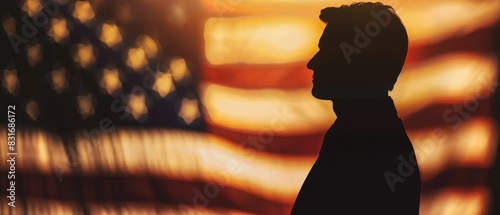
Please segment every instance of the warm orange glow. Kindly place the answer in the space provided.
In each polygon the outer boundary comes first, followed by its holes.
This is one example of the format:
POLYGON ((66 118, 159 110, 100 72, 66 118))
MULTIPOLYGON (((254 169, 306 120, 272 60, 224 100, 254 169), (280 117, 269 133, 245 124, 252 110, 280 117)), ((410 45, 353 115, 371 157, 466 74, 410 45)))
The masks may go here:
POLYGON ((487 214, 488 203, 490 200, 489 192, 486 188, 480 187, 474 187, 470 188, 446 188, 438 191, 432 194, 423 194, 421 199, 420 214, 433 215, 454 215, 458 214, 463 215, 470 215, 487 214))
MULTIPOLYGON (((45 131, 40 129, 30 129, 18 128, 16 131, 16 153, 17 151, 16 160, 16 171, 23 172, 50 174, 54 174, 54 171, 60 171, 65 172, 69 170, 70 166, 61 140, 57 135, 52 135, 45 131)), ((7 147, 0 147, 0 158, 3 160, 8 160, 7 147)), ((0 138, 7 139, 7 128, 3 127, 2 131, 0 131, 0 138)), ((6 165, 0 165, 0 169, 3 171, 7 170, 8 166, 6 165)), ((31 105, 37 105, 35 102, 31 105)))
POLYGON ((186 63, 185 59, 181 58, 182 57, 178 57, 173 59, 170 61, 170 67, 172 75, 172 76, 176 82, 180 82, 184 80, 186 78, 190 77, 190 73, 186 63))
POLYGON ((151 59, 155 57, 158 52, 158 47, 157 42, 150 37, 146 35, 142 35, 138 37, 136 44, 139 47, 144 51, 148 59, 151 59))
POLYGON ((80 166, 83 172, 90 174, 98 174, 101 168, 106 172, 112 174, 148 174, 175 179, 191 180, 198 179, 215 182, 227 186, 234 187, 270 200, 286 203, 292 203, 306 175, 314 161, 314 157, 281 156, 238 147, 234 144, 209 134, 194 132, 171 130, 125 130, 119 129, 110 134, 103 134, 96 141, 100 144, 91 144, 89 139, 81 135, 77 138, 77 150, 80 155, 80 166), (97 156, 101 159, 93 159, 97 156), (114 149, 115 153, 110 152, 114 149))
MULTIPOLYGON (((209 121, 219 126, 248 131, 258 131, 269 126, 273 117, 272 109, 288 107, 297 118, 289 121, 281 131, 275 132, 304 133, 326 129, 332 122, 334 117, 330 103, 318 100, 312 97, 310 88, 304 88, 293 90, 265 89, 260 90, 231 88, 207 83, 200 87, 203 102, 205 105, 209 121)), ((464 54, 454 54, 427 62, 425 62, 418 66, 407 70, 400 76, 394 90, 390 94, 394 100, 400 117, 404 118, 410 114, 423 108, 446 101, 460 103, 464 102, 464 98, 474 98, 492 94, 496 78, 496 61, 492 58, 478 55, 464 54)))
POLYGON ((496 143, 496 138, 492 132, 495 127, 494 123, 490 120, 486 118, 473 118, 466 121, 464 119, 463 124, 455 129, 451 126, 455 124, 444 124, 440 127, 431 128, 424 130, 411 131, 407 132, 415 149, 416 156, 418 161, 421 173, 421 180, 426 181, 437 175, 445 168, 450 165, 464 167, 490 168, 495 157, 496 143))
MULTIPOLYGON (((121 202, 118 204, 106 202, 85 201, 84 203, 67 200, 62 201, 43 198, 23 198, 23 200, 16 201, 16 207, 0 207, 0 214, 39 214, 62 215, 76 215, 84 213, 82 207, 85 207, 89 214, 110 215, 169 215, 192 214, 214 215, 218 215, 222 214, 227 215, 251 215, 253 214, 239 210, 217 207, 212 207, 202 208, 191 206, 186 206, 182 207, 171 204, 163 204, 144 202, 121 202)), ((7 201, 2 199, 0 203, 7 205, 7 201)))
POLYGON ((81 43, 77 45, 77 49, 74 57, 74 61, 78 63, 82 68, 86 68, 96 61, 94 56, 92 44, 88 43, 81 43))
POLYGON ((95 111, 94 108, 92 100, 92 95, 90 94, 86 94, 88 95, 82 95, 77 97, 79 111, 78 111, 83 119, 85 119, 94 114, 95 111))
POLYGON ((128 202, 124 202, 124 204, 120 204, 120 206, 116 206, 115 204, 89 203, 89 214, 113 214, 134 215, 138 214, 159 215, 168 215, 191 214, 216 215, 224 214, 225 215, 252 215, 249 213, 232 209, 218 208, 214 208, 206 207, 208 208, 187 207, 181 208, 176 206, 170 205, 163 205, 144 203, 128 202))
POLYGON ((184 98, 182 101, 181 107, 179 111, 179 116, 183 119, 185 123, 189 125, 190 124, 196 119, 200 117, 200 114, 198 108, 198 104, 197 100, 193 99, 184 98))
POLYGON ((25 205, 26 212, 24 213, 35 214, 43 214, 66 215, 71 215, 79 213, 75 209, 79 207, 77 203, 75 202, 66 202, 47 199, 31 199, 31 198, 24 201, 25 205))
POLYGON ((454 143, 454 147, 451 153, 452 157, 453 165, 460 166, 478 166, 490 168, 493 163, 498 145, 496 145, 497 137, 495 126, 491 119, 485 118, 480 118, 463 125, 463 130, 452 139, 454 143))
MULTIPOLYGON (((120 174, 149 175, 189 181, 196 179, 236 188, 270 200, 288 204, 292 203, 307 173, 314 162, 315 156, 293 156, 272 154, 250 148, 242 148, 236 143, 232 143, 210 134, 190 131, 158 129, 131 129, 119 128, 110 133, 104 132, 90 139, 82 133, 77 133, 76 151, 79 160, 78 167, 85 175, 101 174, 101 170, 112 175, 120 174)), ((470 166, 475 164, 460 162, 470 160, 470 152, 465 152, 461 143, 457 144, 455 140, 465 138, 474 132, 486 134, 488 130, 493 128, 491 122, 481 118, 473 118, 457 129, 446 133, 444 139, 436 139, 433 135, 432 130, 409 132, 417 153, 417 158, 419 162, 423 181, 427 181, 430 177, 441 171, 445 166, 451 164, 466 165, 470 166), (428 139, 435 141, 429 145, 428 139)), ((67 175, 71 175, 71 168, 65 155, 63 144, 57 136, 50 135, 40 130, 26 130, 19 129, 18 134, 19 169, 23 171, 31 171, 52 174, 55 168, 67 175)), ((479 134, 478 139, 489 140, 485 143, 474 140, 468 143, 481 146, 479 150, 474 150, 472 154, 477 155, 476 159, 491 161, 493 155, 489 151, 495 140, 484 138, 479 134)), ((485 162, 475 163, 481 168, 487 168, 485 162)), ((6 128, 0 131, 0 137, 6 137, 6 128)), ((0 148, 0 157, 5 158, 6 153, 1 152, 7 148, 0 148)), ((432 207, 442 208, 449 203, 443 203, 432 207)))
POLYGON ((446 55, 414 65, 403 71, 390 94, 393 98, 399 111, 399 115, 403 118, 416 111, 434 104, 455 102, 460 103, 464 102, 464 98, 474 98, 483 95, 492 95, 494 88, 491 87, 496 83, 497 77, 496 69, 498 64, 493 56, 468 53, 455 53, 446 55))
POLYGON ((333 122, 335 118, 332 107, 331 101, 318 100, 311 96, 311 88, 294 90, 266 89, 248 90, 233 88, 212 84, 202 84, 200 87, 202 101, 205 106, 206 112, 207 120, 215 125, 244 131, 255 132, 263 130, 271 130, 279 134, 302 134, 320 131, 330 126, 333 122))
POLYGON ((41 46, 40 44, 37 44, 33 45, 28 45, 26 46, 27 50, 27 54, 28 62, 31 66, 34 66, 38 64, 39 63, 42 56, 41 50, 41 46))
POLYGON ((130 114, 132 114, 133 118, 137 120, 141 119, 142 117, 148 113, 148 109, 146 103, 146 98, 144 94, 142 93, 132 93, 131 95, 130 93, 128 100, 128 104, 127 106, 130 114))
POLYGON ((37 102, 33 100, 31 100, 27 102, 26 107, 26 112, 29 117, 34 121, 36 121, 38 118, 40 111, 39 106, 37 102))
POLYGON ((4 70, 3 75, 2 85, 9 93, 10 94, 15 96, 16 95, 19 93, 20 82, 17 76, 17 70, 4 70))
POLYGON ((69 32, 68 30, 67 23, 66 19, 62 18, 60 19, 55 18, 51 19, 51 27, 48 33, 48 35, 54 39, 57 43, 61 43, 63 40, 69 36, 69 32))
POLYGON ((116 24, 112 23, 103 23, 101 27, 101 33, 99 37, 101 41, 107 45, 108 47, 113 48, 117 46, 122 40, 122 38, 119 27, 116 24))
POLYGON ((274 64, 291 62, 304 60, 311 57, 317 49, 317 42, 324 27, 324 24, 316 18, 289 16, 250 16, 248 17, 226 18, 211 18, 206 21, 204 30, 205 48, 205 54, 209 63, 214 64, 248 63, 259 64, 274 64))
POLYGON ((116 67, 112 66, 104 69, 102 73, 102 78, 101 78, 99 86, 104 89, 105 89, 108 94, 111 95, 115 94, 115 93, 121 89, 122 84, 120 80, 119 73, 119 72, 116 67))
POLYGON ((11 15, 4 15, 4 17, 2 17, 2 25, 4 30, 7 34, 7 35, 16 33, 16 20, 15 18, 10 16, 11 15))
MULTIPOLYGON (((417 2, 410 0, 380 0, 379 2, 393 6, 405 25, 412 45, 417 44, 427 44, 441 41, 451 36, 468 33, 486 26, 490 26, 496 22, 500 15, 497 10, 500 6, 500 2, 496 1, 485 1, 479 2, 470 0, 462 1, 452 1, 448 0, 439 2, 427 0, 417 2), (457 17, 456 14, 462 14, 457 17)), ((270 1, 262 0, 252 0, 238 1, 235 3, 227 3, 216 0, 202 0, 205 9, 216 16, 221 16, 226 19, 232 15, 236 14, 245 15, 251 14, 268 15, 273 15, 280 14, 287 15, 291 14, 317 18, 322 8, 354 3, 353 1, 343 0, 336 1, 320 0, 307 1, 307 4, 299 0, 287 1, 289 0, 274 0, 270 1)), ((248 44, 248 41, 243 43, 248 44)))
POLYGON ((187 13, 185 4, 176 3, 172 2, 169 6, 165 14, 167 18, 167 19, 170 23, 180 27, 181 26, 183 26, 186 22, 188 18, 188 14, 187 13))
MULTIPOLYGON (((200 0, 205 10, 216 16, 228 16, 234 14, 292 14, 296 15, 298 14, 302 15, 315 16, 319 15, 319 11, 323 8, 329 6, 339 6, 342 4, 349 4, 353 1, 342 0, 334 1, 334 2, 326 0, 311 0, 304 4, 304 1, 296 0, 268 0, 270 1, 263 0, 259 0, 223 2, 215 0, 200 0)), ((380 1, 384 3, 384 0, 380 1)))
MULTIPOLYGON (((300 106, 292 101, 304 101, 309 95, 292 94, 291 91, 283 92, 277 90, 273 93, 269 90, 241 90, 213 85, 209 85, 201 89, 203 89, 208 118, 210 122, 222 127, 226 126, 231 129, 252 130, 249 132, 257 132, 263 130, 271 130, 279 134, 289 132, 295 134, 315 131, 326 128, 331 125, 331 121, 324 119, 329 116, 333 117, 331 106, 327 104, 319 107, 324 107, 314 111, 309 111, 313 104, 319 104, 320 100, 313 100, 305 102, 306 106, 300 106), (280 111, 279 107, 288 107, 289 113, 289 118, 277 117, 276 110, 280 111), (302 125, 307 120, 317 127, 312 127, 311 124, 302 125), (243 92, 245 96, 239 96, 238 90, 243 92), (279 121, 282 129, 276 129, 279 121), (319 114, 329 112, 327 116, 319 114), (322 120, 326 125, 319 125, 322 120), (277 98, 269 97, 274 94, 277 98), (310 113, 305 117, 303 113, 310 113), (284 103, 289 99, 290 103, 284 103), (315 118, 318 120, 310 120, 315 118)), ((454 124, 443 122, 443 129, 447 130, 447 138, 443 139, 434 137, 433 129, 426 131, 412 131, 408 132, 417 152, 417 157, 422 167, 422 178, 426 179, 435 175, 451 162, 458 162, 462 165, 472 165, 488 168, 493 157, 495 137, 491 133, 493 127, 492 123, 483 119, 476 119, 471 121, 464 121, 465 125, 460 126, 457 131, 453 131, 454 124), (464 151, 473 145, 475 150, 464 151), (457 143, 458 138, 462 141, 457 143), (465 145, 460 147, 461 143, 465 145)))
POLYGON ((464 35, 471 32, 493 24, 499 19, 500 15, 497 10, 500 6, 500 1, 484 1, 480 2, 471 0, 465 1, 422 1, 417 4, 411 1, 407 3, 401 4, 402 11, 399 13, 401 18, 407 27, 407 31, 409 36, 410 42, 415 43, 437 43, 447 38, 459 35, 464 35))
MULTIPOLYGON (((332 123, 334 116, 330 103, 318 100, 312 97, 310 88, 304 88, 293 90, 265 89, 237 89, 208 83, 200 86, 200 91, 202 95, 202 100, 205 105, 209 121, 219 126, 246 131, 258 131, 264 128, 270 128, 274 109, 287 107, 296 118, 291 120, 279 132, 298 133, 307 133, 325 129, 332 123)), ((496 78, 496 62, 492 57, 462 53, 463 54, 453 54, 429 61, 404 71, 401 75, 394 89, 390 94, 394 100, 400 117, 404 118, 410 114, 423 108, 446 101, 463 103, 465 98, 478 98, 485 95, 492 95, 496 78)))
MULTIPOLYGON (((228 186, 235 186, 242 190, 253 189, 252 193, 266 198, 292 201, 285 196, 294 195, 308 171, 314 160, 314 156, 306 157, 278 156, 252 150, 244 150, 221 139, 205 134, 193 132, 169 131, 131 132, 123 129, 112 135, 118 135, 114 138, 106 134, 102 138, 100 144, 92 146, 85 137, 80 138, 79 151, 82 159, 82 167, 84 171, 90 173, 98 170, 97 166, 101 166, 109 173, 147 173, 155 175, 164 175, 175 178, 191 179, 195 177, 201 177, 205 180, 228 183, 228 186), (224 171, 228 163, 237 163, 239 174, 224 171), (124 155, 112 154, 112 148, 118 148, 123 150, 124 155), (104 160, 99 161, 90 157, 91 153, 99 152, 94 155, 104 160), (224 178, 214 173, 228 174, 224 178), (148 146, 140 145, 146 141, 148 146), (170 144, 162 144, 166 141, 170 144)), ((474 119, 455 131, 445 132, 445 139, 436 139, 433 135, 432 130, 419 132, 408 132, 415 147, 422 174, 422 180, 426 181, 439 172, 447 165, 465 160, 469 160, 468 155, 459 149, 462 145, 455 144, 455 140, 462 138, 477 127, 488 126, 483 119, 474 119)), ((469 144, 490 146, 477 151, 477 159, 491 161, 492 155, 489 150, 495 141, 490 141, 485 143, 474 141, 469 144)), ((480 162, 478 167, 487 168, 486 163, 480 162)), ((484 129, 491 129, 491 123, 488 127, 484 129)))
POLYGON ((137 71, 138 71, 144 67, 148 62, 147 57, 146 59, 146 54, 142 48, 132 48, 128 50, 128 52, 126 64, 130 67, 137 71))
POLYGON ((73 17, 82 23, 85 24, 92 20, 95 16, 94 9, 93 11, 92 7, 88 1, 76 1, 74 7, 74 9, 72 15, 73 17))
MULTIPOLYGON (((322 8, 350 4, 353 0, 195 0, 196 4, 189 4, 185 1, 159 1, 53 0, 59 6, 55 14, 49 14, 44 7, 48 0, 18 0, 1 18, 3 30, 9 35, 16 34, 28 41, 18 41, 21 55, 28 64, 24 69, 7 67, 0 75, 4 93, 18 102, 16 136, 16 173, 21 180, 16 181, 16 207, 0 207, 0 214, 130 214, 246 214, 250 211, 260 214, 287 214, 316 158, 322 136, 336 119, 331 101, 318 100, 311 95, 313 72, 305 66, 318 49, 318 41, 325 25, 318 17, 322 8), (59 132, 50 124, 74 119, 49 110, 61 98, 75 107, 77 123, 59 132), (33 92, 29 85, 40 71, 43 77, 38 84, 47 85, 60 95, 50 96, 54 101, 44 101, 43 92, 33 92), (195 204, 198 189, 205 192, 206 185, 218 185, 221 189, 211 196, 206 207, 195 204), (121 99, 126 119, 113 121, 119 113, 106 116, 109 111, 117 112, 109 103, 121 99), (66 52, 70 49, 70 62, 45 62, 66 52), (138 84, 152 84, 151 88, 139 93, 128 89, 138 84), (157 127, 163 120, 172 120, 180 129, 157 127), (273 139, 266 143, 261 139, 264 132, 273 134, 273 139), (24 118, 30 119, 35 127, 23 127, 24 118), (251 138, 258 138, 261 148, 251 143, 251 138), (142 120, 158 116, 151 124, 142 120), (85 31, 83 35, 74 35, 74 30, 85 31), (33 33, 28 25, 34 25, 38 31, 33 33), (35 128, 39 125, 47 126, 47 130, 35 128), (71 127, 76 129, 72 133, 64 132, 71 127), (145 69, 158 65, 155 71, 145 69)), ((394 88, 389 94, 393 99, 416 153, 422 185, 420 215, 468 215, 487 214, 493 203, 487 176, 498 156, 499 126, 493 116, 494 91, 498 89, 499 60, 492 45, 500 16, 500 0, 419 0, 376 0, 393 6, 405 25, 409 38, 409 49, 407 62, 394 88), (457 113, 456 106, 466 112, 457 113)), ((1 172, 9 171, 7 146, 0 148, 1 172)), ((0 140, 7 140, 7 125, 0 125, 0 140)), ((5 196, 0 203, 7 205, 5 196)), ((396 157, 394 169, 399 164, 396 157)))
POLYGON ((67 78, 65 69, 61 67, 61 68, 54 70, 51 73, 51 84, 53 89, 58 93, 60 93, 65 90, 68 86, 67 78))
POLYGON ((168 73, 157 72, 156 79, 156 80, 153 86, 153 90, 157 92, 162 98, 166 96, 172 92, 175 91, 175 86, 172 80, 172 76, 171 74, 167 72, 168 73))
POLYGON ((22 8, 23 11, 27 13, 30 17, 32 17, 43 9, 43 6, 41 5, 40 0, 25 0, 25 2, 22 8))

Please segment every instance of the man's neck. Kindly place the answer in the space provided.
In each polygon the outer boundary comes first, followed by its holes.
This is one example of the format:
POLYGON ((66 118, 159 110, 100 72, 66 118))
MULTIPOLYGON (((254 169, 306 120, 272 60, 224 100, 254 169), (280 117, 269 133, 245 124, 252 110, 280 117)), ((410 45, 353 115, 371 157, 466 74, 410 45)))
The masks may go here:
POLYGON ((339 98, 333 99, 333 107, 334 111, 338 117, 357 117, 355 118, 371 117, 397 115, 397 113, 392 100, 388 95, 384 96, 351 98, 339 98))

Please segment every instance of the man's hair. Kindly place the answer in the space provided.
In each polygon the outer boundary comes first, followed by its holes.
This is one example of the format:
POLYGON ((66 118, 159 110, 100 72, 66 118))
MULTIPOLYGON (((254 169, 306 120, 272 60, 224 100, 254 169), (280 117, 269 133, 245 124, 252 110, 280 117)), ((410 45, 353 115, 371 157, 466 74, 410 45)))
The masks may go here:
POLYGON ((327 29, 332 32, 335 41, 340 42, 338 47, 346 58, 346 68, 351 72, 355 72, 357 77, 365 85, 369 87, 385 88, 392 90, 405 62, 408 49, 408 38, 406 30, 402 22, 392 7, 378 2, 376 3, 369 2, 365 3, 354 3, 350 5, 343 5, 339 7, 330 7, 322 9, 319 17, 323 22, 327 23, 327 29), (365 38, 369 38, 369 42, 363 41, 361 36, 357 36, 360 32, 364 33, 365 38), (358 43, 354 40, 357 39, 358 43))

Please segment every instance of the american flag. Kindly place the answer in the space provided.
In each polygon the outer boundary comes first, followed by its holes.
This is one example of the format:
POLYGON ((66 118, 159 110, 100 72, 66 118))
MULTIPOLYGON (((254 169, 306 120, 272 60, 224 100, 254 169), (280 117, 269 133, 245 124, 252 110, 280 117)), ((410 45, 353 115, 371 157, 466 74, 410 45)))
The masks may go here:
MULTIPOLYGON (((3 108, 16 105, 16 207, 10 207, 8 198, 1 198, 0 214, 289 214, 299 190, 319 151, 325 132, 335 120, 331 102, 318 100, 310 96, 312 73, 305 65, 317 50, 317 43, 325 25, 318 17, 321 8, 351 3, 350 1, 218 0, 121 1, 21 0, 7 2, 0 8, 2 22, 0 60, 3 108)), ((391 95, 416 151, 422 182, 421 214, 493 214, 499 185, 498 142, 498 62, 498 30, 500 1, 433 1, 389 0, 380 2, 393 6, 407 28, 410 44, 405 66, 391 95)), ((8 196, 9 179, 1 176, 2 195, 8 196)), ((7 140, 7 115, 3 114, 1 137, 7 140)), ((9 160, 6 142, 0 149, 0 158, 9 160)), ((6 174, 9 170, 8 163, 3 162, 0 169, 6 174)))

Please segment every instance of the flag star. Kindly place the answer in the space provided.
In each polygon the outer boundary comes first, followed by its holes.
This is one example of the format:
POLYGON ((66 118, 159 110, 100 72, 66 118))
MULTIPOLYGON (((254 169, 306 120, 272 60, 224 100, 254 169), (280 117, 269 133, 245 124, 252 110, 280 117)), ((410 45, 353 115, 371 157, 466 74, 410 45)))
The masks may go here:
POLYGON ((30 17, 32 17, 43 9, 42 4, 41 6, 40 0, 26 0, 22 8, 22 10, 26 12, 30 17))
POLYGON ((88 23, 91 20, 95 17, 95 14, 93 9, 92 8, 92 7, 88 1, 76 1, 74 6, 74 10, 73 11, 72 16, 80 22, 84 24, 88 23))
POLYGON ((25 109, 27 114, 30 118, 31 120, 36 121, 38 119, 39 113, 39 106, 37 102, 33 100, 30 100, 30 101, 26 103, 26 107, 25 109))
POLYGON ((19 92, 20 81, 17 76, 17 71, 15 70, 4 70, 2 85, 10 94, 16 96, 19 92))
POLYGON ((132 114, 133 118, 139 121, 142 118, 148 113, 148 109, 146 103, 146 98, 144 94, 142 93, 133 93, 129 95, 127 107, 129 113, 132 114))
POLYGON ((88 43, 81 43, 77 45, 77 50, 74 57, 74 61, 78 63, 82 68, 86 68, 95 61, 95 58, 93 52, 93 48, 92 44, 88 43))
POLYGON ((112 48, 116 47, 122 40, 122 36, 119 28, 116 24, 112 23, 103 23, 101 27, 101 33, 99 39, 109 47, 112 48))
POLYGON ((150 59, 154 58, 158 52, 158 47, 157 42, 150 37, 146 35, 143 35, 139 36, 136 43, 138 47, 139 47, 144 51, 147 58, 150 59))
POLYGON ((155 91, 163 98, 169 94, 170 92, 175 91, 175 86, 172 80, 172 76, 169 72, 165 73, 158 72, 156 75, 156 80, 153 86, 153 90, 155 91))
POLYGON ((53 70, 51 73, 51 80, 52 88, 58 93, 60 93, 66 89, 68 85, 66 78, 66 72, 64 68, 59 68, 61 69, 53 70))
POLYGON ((32 66, 33 66, 37 65, 40 61, 42 53, 41 50, 41 46, 40 44, 37 44, 33 45, 27 45, 27 53, 28 63, 32 66))
POLYGON ((64 39, 68 37, 69 33, 67 26, 67 22, 66 19, 62 18, 61 19, 53 18, 51 21, 51 27, 48 33, 48 35, 54 39, 57 43, 61 43, 64 39))
POLYGON ((100 87, 106 90, 106 91, 109 95, 113 95, 114 94, 120 90, 122 86, 122 84, 119 77, 119 73, 116 67, 112 66, 109 68, 105 68, 102 73, 102 77, 99 84, 100 87))
POLYGON ((190 124, 195 120, 200 117, 200 113, 198 107, 198 101, 195 99, 193 99, 183 98, 180 109, 178 115, 182 118, 185 123, 189 125, 190 124))
POLYGON ((86 95, 82 95, 77 97, 79 112, 82 118, 85 119, 94 114, 95 112, 92 101, 92 95, 90 94, 86 95))
POLYGON ((141 70, 148 62, 146 55, 143 49, 141 48, 131 48, 130 50, 129 48, 127 55, 127 59, 126 64, 130 67, 137 71, 141 70))
POLYGON ((2 24, 3 28, 7 34, 15 34, 16 30, 16 20, 15 18, 10 16, 10 14, 7 14, 9 15, 3 17, 2 20, 2 24))
POLYGON ((188 68, 186 62, 186 60, 180 57, 176 58, 174 58, 170 63, 170 68, 172 72, 172 75, 175 81, 177 82, 181 82, 186 78, 190 76, 188 68))

